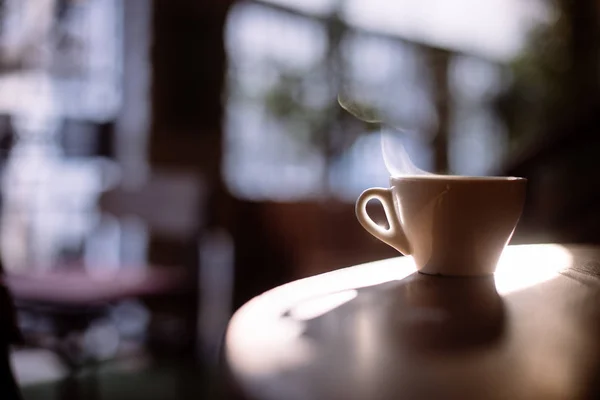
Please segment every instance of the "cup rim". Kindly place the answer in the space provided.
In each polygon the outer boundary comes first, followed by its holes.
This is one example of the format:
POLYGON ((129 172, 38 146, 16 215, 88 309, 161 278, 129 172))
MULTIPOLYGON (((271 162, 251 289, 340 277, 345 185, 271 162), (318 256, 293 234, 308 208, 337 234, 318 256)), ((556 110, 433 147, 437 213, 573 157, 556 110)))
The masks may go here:
POLYGON ((527 179, 523 177, 507 176, 476 176, 454 175, 435 175, 417 175, 395 176, 390 176, 390 181, 411 181, 426 180, 449 181, 457 182, 458 181, 482 181, 487 182, 491 181, 506 182, 520 182, 527 181, 527 179))

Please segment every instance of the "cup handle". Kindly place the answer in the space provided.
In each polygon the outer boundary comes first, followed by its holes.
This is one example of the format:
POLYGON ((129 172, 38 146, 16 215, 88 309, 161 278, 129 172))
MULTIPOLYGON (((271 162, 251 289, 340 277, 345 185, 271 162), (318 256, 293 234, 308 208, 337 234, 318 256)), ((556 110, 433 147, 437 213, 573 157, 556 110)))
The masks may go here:
POLYGON ((366 231, 405 255, 410 255, 410 246, 406 237, 399 223, 395 209, 391 190, 386 188, 371 188, 366 190, 358 197, 355 210, 357 218, 366 231), (389 229, 385 229, 373 221, 368 214, 366 208, 368 201, 372 199, 377 199, 382 205, 389 225, 389 229))

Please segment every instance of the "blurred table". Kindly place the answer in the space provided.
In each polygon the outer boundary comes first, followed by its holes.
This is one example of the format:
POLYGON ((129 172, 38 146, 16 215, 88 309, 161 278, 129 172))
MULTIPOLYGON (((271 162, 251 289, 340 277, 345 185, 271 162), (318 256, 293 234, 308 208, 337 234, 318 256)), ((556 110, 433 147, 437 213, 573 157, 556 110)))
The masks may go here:
MULTIPOLYGON (((86 343, 83 337, 93 329, 96 324, 106 320, 113 307, 121 302, 134 298, 149 298, 167 295, 183 291, 190 286, 189 274, 183 268, 169 267, 137 267, 132 266, 95 274, 91 274, 81 268, 66 268, 43 272, 7 273, 3 280, 12 293, 18 312, 39 323, 21 325, 26 346, 41 347, 52 351, 61 358, 69 372, 60 389, 60 398, 82 398, 82 389, 77 378, 82 368, 87 367, 92 369, 100 364, 108 355, 99 356, 93 352, 104 351, 87 347, 98 347, 99 335, 93 344, 86 343)), ((120 343, 113 332, 106 333, 105 326, 102 334, 110 339, 109 350, 116 353, 116 349, 111 347, 120 343)), ((93 389, 85 398, 97 398, 97 392, 93 389)), ((94 374, 88 374, 88 385, 93 386, 94 374)), ((134 316, 128 315, 129 323, 134 316)))
MULTIPOLYGON (((172 295, 189 289, 190 283, 189 276, 184 269, 173 267, 146 267, 142 268, 125 268, 100 274, 91 274, 82 269, 66 269, 43 272, 8 273, 3 280, 11 291, 18 313, 27 316, 26 320, 42 319, 41 327, 30 323, 21 326, 27 344, 49 346, 48 333, 60 339, 56 350, 64 354, 62 339, 68 340, 75 333, 85 332, 94 322, 108 316, 114 306, 131 299, 161 298, 166 295, 172 295), (52 321, 49 331, 45 321, 52 321)), ((74 349, 69 345, 69 352, 74 349)), ((57 347, 53 343, 50 347, 57 347)))
POLYGON ((10 273, 6 275, 5 282, 10 289, 15 299, 20 302, 40 302, 46 305, 50 305, 74 307, 88 307, 135 297, 163 294, 181 287, 186 281, 188 277, 183 269, 172 267, 166 268, 145 266, 141 268, 125 268, 115 271, 93 275, 81 269, 38 272, 10 273))
POLYGON ((600 393, 600 247, 543 245, 508 246, 503 255, 494 277, 472 278, 447 278, 416 274, 411 257, 395 258, 352 267, 297 281, 271 290, 253 299, 236 312, 229 324, 224 352, 227 368, 234 385, 248 398, 264 400, 411 399, 447 398, 476 399, 572 399, 597 398, 600 393))

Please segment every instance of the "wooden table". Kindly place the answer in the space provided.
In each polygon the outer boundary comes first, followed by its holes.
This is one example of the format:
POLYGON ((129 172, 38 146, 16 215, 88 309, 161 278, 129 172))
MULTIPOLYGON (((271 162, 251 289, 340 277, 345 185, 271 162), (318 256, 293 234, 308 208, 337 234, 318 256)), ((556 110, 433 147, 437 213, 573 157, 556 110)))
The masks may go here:
POLYGON ((229 324, 224 349, 226 364, 234 382, 247 397, 265 400, 437 399, 572 399, 597 398, 600 394, 600 247, 545 245, 510 246, 505 250, 494 277, 472 278, 445 278, 417 274, 410 257, 397 258, 365 264, 293 282, 267 292, 253 299, 236 312, 229 324))

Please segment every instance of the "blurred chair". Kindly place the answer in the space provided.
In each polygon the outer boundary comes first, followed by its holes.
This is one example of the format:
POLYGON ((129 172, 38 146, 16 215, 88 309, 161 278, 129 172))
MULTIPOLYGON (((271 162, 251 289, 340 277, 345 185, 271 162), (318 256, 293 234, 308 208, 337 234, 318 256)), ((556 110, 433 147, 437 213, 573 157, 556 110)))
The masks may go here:
MULTIPOLYGON (((63 385, 64 397, 68 398, 80 392, 76 377, 81 368, 97 366, 99 362, 124 353, 117 351, 125 330, 119 325, 128 325, 131 336, 131 318, 136 317, 143 326, 146 321, 152 342, 152 328, 164 329, 155 336, 179 339, 185 336, 194 344, 197 309, 197 256, 186 264, 136 265, 98 265, 91 271, 81 262, 81 268, 61 268, 41 274, 27 273, 9 274, 6 280, 15 297, 27 345, 49 348, 60 356, 70 372, 63 385), (153 309, 153 304, 171 304, 170 311, 183 311, 184 329, 180 332, 164 332, 177 325, 159 308, 156 315, 145 316, 146 305, 153 309), (143 305, 131 299, 143 300, 143 305), (162 317, 166 323, 156 323, 162 317)), ((153 238, 168 238, 197 253, 198 241, 202 226, 201 213, 204 195, 201 180, 196 176, 170 172, 161 172, 153 175, 145 185, 131 190, 120 188, 103 193, 99 202, 101 210, 119 219, 134 216, 142 220, 153 238)), ((159 348, 164 343, 159 340, 159 348)))
POLYGON ((162 266, 155 268, 170 269, 174 267, 181 267, 185 270, 188 289, 182 297, 169 296, 173 301, 152 302, 149 306, 154 309, 156 315, 153 321, 150 344, 154 351, 159 352, 164 349, 169 353, 174 352, 188 354, 195 344, 198 309, 197 305, 198 279, 199 258, 198 249, 200 238, 204 231, 203 209, 206 197, 204 185, 200 177, 194 174, 175 171, 163 170, 154 173, 145 185, 133 189, 121 188, 102 194, 99 205, 103 211, 120 219, 135 217, 142 221, 148 231, 149 243, 149 258, 151 264, 162 266), (174 314, 180 314, 184 327, 181 322, 173 319, 174 314), (177 343, 170 343, 175 337, 177 343))
POLYGON ((3 268, 0 262, 0 392, 2 398, 13 399, 17 400, 21 398, 17 384, 14 377, 10 363, 10 346, 20 341, 20 335, 16 327, 16 322, 15 313, 11 296, 4 284, 3 275, 3 268))

